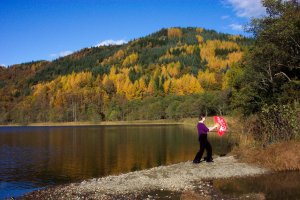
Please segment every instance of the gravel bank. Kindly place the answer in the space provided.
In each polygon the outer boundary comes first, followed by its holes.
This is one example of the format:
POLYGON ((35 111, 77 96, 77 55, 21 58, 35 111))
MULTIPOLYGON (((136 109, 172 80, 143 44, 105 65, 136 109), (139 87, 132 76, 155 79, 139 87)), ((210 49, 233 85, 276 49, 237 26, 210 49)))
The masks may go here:
POLYGON ((87 180, 80 183, 75 183, 67 185, 59 186, 31 193, 23 197, 22 199, 80 199, 84 198, 93 199, 112 199, 116 198, 121 199, 131 199, 137 197, 150 191, 168 191, 176 193, 177 192, 192 191, 198 188, 206 185, 205 180, 241 176, 247 176, 256 175, 268 172, 269 170, 238 162, 233 156, 216 158, 213 163, 202 162, 199 164, 194 164, 191 162, 184 162, 167 166, 162 166, 140 171, 132 172, 115 176, 109 176, 101 178, 87 180))

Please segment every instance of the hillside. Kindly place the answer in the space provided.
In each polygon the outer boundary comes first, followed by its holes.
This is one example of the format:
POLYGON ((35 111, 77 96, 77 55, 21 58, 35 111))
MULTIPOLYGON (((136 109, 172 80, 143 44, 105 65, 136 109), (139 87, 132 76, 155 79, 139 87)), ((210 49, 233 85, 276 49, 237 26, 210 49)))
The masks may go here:
POLYGON ((83 49, 68 56, 57 59, 51 62, 45 61, 39 61, 16 65, 5 68, 0 68, 0 123, 19 123, 54 121, 114 120, 175 118, 195 116, 200 110, 209 113, 226 113, 226 102, 230 93, 229 77, 235 69, 237 64, 241 59, 244 51, 253 43, 252 39, 220 33, 202 28, 170 28, 161 30, 150 35, 133 40, 124 45, 104 46, 83 49))

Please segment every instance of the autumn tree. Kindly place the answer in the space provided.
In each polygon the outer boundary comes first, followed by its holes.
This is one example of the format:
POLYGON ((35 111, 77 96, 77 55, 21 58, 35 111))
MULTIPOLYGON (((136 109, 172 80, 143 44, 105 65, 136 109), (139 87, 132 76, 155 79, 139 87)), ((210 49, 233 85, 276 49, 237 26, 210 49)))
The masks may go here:
POLYGON ((133 65, 137 62, 138 58, 138 54, 137 53, 133 53, 131 54, 124 59, 126 60, 124 60, 122 65, 126 67, 129 67, 127 66, 133 65))
POLYGON ((183 34, 181 29, 179 28, 169 28, 168 31, 168 37, 173 38, 178 38, 182 37, 183 34))
POLYGON ((239 47, 237 43, 229 41, 211 40, 209 40, 204 43, 200 45, 200 56, 201 58, 206 60, 207 61, 207 65, 211 70, 218 71, 234 64, 240 61, 242 57, 243 54, 239 47), (224 57, 218 57, 216 54, 216 50, 219 50, 217 49, 225 50, 229 53, 224 57), (230 51, 233 50, 235 51, 230 51))
POLYGON ((213 72, 209 72, 208 68, 207 70, 203 71, 199 71, 197 76, 198 80, 203 88, 206 90, 212 90, 216 89, 216 87, 217 81, 215 77, 215 73, 213 72))

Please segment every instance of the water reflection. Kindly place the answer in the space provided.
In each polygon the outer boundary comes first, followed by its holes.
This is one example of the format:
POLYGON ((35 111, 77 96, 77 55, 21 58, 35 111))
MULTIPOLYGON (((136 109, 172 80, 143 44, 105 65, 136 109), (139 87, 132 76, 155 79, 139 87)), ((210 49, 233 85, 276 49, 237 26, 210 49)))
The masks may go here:
POLYGON ((300 199, 300 171, 292 171, 290 172, 283 172, 270 174, 254 177, 243 178, 225 179, 214 180, 214 184, 223 194, 237 195, 253 193, 263 193, 267 199, 274 200, 291 200, 300 199))
MULTIPOLYGON (((116 174, 184 161, 192 160, 199 147, 195 130, 186 128, 179 125, 168 125, 148 126, 96 126, 74 127, 20 127, 0 128, 0 176, 1 186, 0 198, 18 195, 17 191, 32 189, 52 185, 77 181, 93 177, 101 177, 107 175, 116 174)), ((229 141, 225 137, 221 141, 219 137, 211 137, 214 153, 218 154, 225 153, 230 150, 229 141)))

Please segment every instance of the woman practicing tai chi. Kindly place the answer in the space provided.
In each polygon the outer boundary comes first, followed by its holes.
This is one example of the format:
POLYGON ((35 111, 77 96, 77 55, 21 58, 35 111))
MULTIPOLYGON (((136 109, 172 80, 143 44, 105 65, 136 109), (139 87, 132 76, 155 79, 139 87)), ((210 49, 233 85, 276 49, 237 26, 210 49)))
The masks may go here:
POLYGON ((204 123, 205 119, 205 115, 201 114, 200 116, 199 114, 199 121, 197 125, 198 134, 198 138, 200 145, 200 149, 197 153, 193 161, 193 163, 200 163, 201 159, 205 149, 206 149, 207 153, 206 162, 213 162, 212 153, 212 148, 210 143, 208 142, 207 137, 208 132, 218 127, 218 125, 212 126, 214 127, 207 128, 205 124, 204 123))

